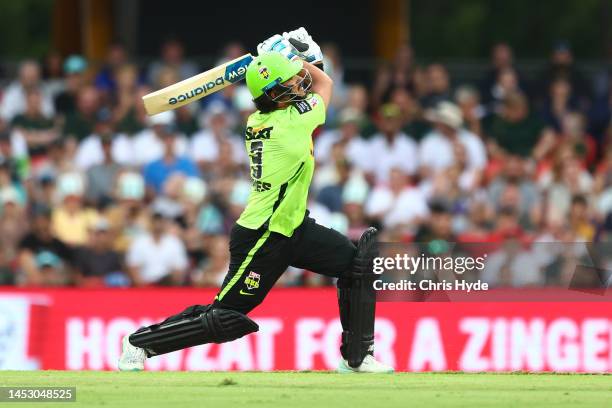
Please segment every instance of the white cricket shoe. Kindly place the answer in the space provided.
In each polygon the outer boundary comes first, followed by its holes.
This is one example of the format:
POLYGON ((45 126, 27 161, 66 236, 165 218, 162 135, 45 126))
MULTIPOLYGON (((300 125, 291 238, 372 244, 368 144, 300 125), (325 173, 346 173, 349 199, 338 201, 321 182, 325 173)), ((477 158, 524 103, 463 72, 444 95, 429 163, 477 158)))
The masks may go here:
POLYGON ((134 346, 129 342, 129 335, 125 335, 122 340, 122 352, 120 357, 118 366, 119 370, 124 371, 142 371, 144 368, 144 363, 147 357, 144 349, 134 346))
POLYGON ((340 363, 337 369, 338 374, 339 373, 393 373, 394 371, 393 367, 389 366, 378 361, 371 355, 367 354, 362 363, 359 367, 355 368, 349 367, 347 360, 341 359, 340 363))

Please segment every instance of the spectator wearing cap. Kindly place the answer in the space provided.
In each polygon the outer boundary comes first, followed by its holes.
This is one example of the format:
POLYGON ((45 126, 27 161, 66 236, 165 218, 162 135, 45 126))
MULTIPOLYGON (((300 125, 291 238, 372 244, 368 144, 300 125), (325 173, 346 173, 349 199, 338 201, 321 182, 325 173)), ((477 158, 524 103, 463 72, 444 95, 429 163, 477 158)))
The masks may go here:
POLYGON ((52 233, 50 210, 42 207, 35 210, 32 222, 32 229, 21 241, 19 245, 19 253, 17 261, 19 275, 17 279, 18 284, 25 285, 44 286, 51 285, 65 278, 59 269, 60 266, 66 267, 71 260, 72 256, 72 250, 52 233), (47 268, 52 265, 55 268, 47 268))
POLYGON ((190 147, 190 158, 195 161, 206 177, 207 171, 211 171, 219 157, 222 144, 228 143, 227 147, 231 152, 230 157, 235 164, 242 164, 246 163, 246 154, 243 139, 232 133, 232 120, 230 113, 222 102, 216 101, 209 105, 202 118, 202 129, 193 135, 190 147))
MULTIPOLYGON (((37 62, 30 60, 26 60, 19 65, 18 80, 14 81, 5 89, 0 106, 0 118, 9 124, 15 116, 26 111, 27 104, 26 97, 27 90, 32 88, 41 87, 41 77, 40 66, 37 62)), ((51 98, 45 90, 41 88, 42 96, 42 111, 48 118, 54 114, 54 110, 51 98)))
POLYGON ((105 218, 99 217, 92 226, 88 245, 77 249, 74 256, 74 266, 77 285, 90 287, 95 286, 116 286, 122 283, 127 284, 129 281, 123 272, 124 268, 122 264, 122 256, 112 248, 112 239, 109 222, 105 218))
POLYGON ((417 151, 417 145, 412 138, 401 131, 402 125, 401 112, 398 106, 394 104, 384 104, 379 111, 380 116, 378 126, 379 132, 370 139, 367 146, 370 159, 365 169, 373 180, 378 183, 384 183, 388 181, 391 168, 396 168, 407 175, 414 175, 419 166, 417 151))
POLYGON ((171 111, 167 111, 148 117, 147 122, 148 127, 134 135, 131 139, 131 143, 126 143, 122 146, 123 152, 117 151, 117 159, 121 164, 133 166, 142 166, 159 159, 164 155, 164 139, 166 135, 171 134, 174 141, 174 152, 181 156, 187 154, 188 148, 188 142, 184 135, 177 134, 175 123, 175 113, 171 111))
POLYGON ((57 190, 60 202, 60 205, 54 208, 52 212, 52 224, 53 230, 56 236, 68 245, 75 246, 85 245, 88 241, 89 231, 93 225, 97 217, 96 211, 85 207, 83 201, 83 197, 85 186, 85 182, 81 173, 65 173, 60 175, 57 181, 57 190))
POLYGON ((65 89, 55 97, 54 102, 55 110, 60 114, 65 117, 72 114, 76 111, 78 94, 85 84, 85 74, 88 65, 86 59, 79 55, 70 55, 64 62, 63 68, 65 76, 65 89))
POLYGON ((126 255, 126 265, 134 286, 153 285, 182 285, 185 281, 188 262, 185 246, 181 240, 176 236, 167 232, 167 222, 160 213, 153 214, 150 232, 136 237, 131 243, 126 255))
POLYGON ((179 155, 175 152, 175 131, 171 129, 166 129, 161 134, 163 146, 163 157, 147 164, 143 169, 143 174, 147 187, 157 194, 162 193, 164 184, 169 177, 176 173, 188 176, 199 176, 199 171, 195 163, 187 156, 179 155))
POLYGON ((480 138, 462 127, 463 121, 461 110, 454 104, 450 102, 441 102, 437 107, 426 114, 426 118, 433 123, 434 129, 420 142, 419 153, 422 177, 431 177, 450 168, 458 163, 457 152, 460 148, 465 155, 465 162, 462 171, 462 177, 469 179, 464 182, 464 187, 471 188, 478 184, 487 162, 486 149, 480 138))
POLYGON ((139 173, 128 171, 121 173, 118 177, 116 185, 116 191, 114 203, 105 210, 105 215, 110 224, 113 238, 113 248, 121 253, 125 252, 133 240, 140 235, 147 233, 150 226, 151 220, 150 213, 144 204, 145 190, 145 185, 143 177, 139 173))
POLYGON ((341 146, 345 157, 352 165, 360 169, 366 168, 368 163, 371 159, 366 142, 360 134, 360 125, 363 120, 363 115, 357 110, 353 108, 345 108, 338 114, 338 126, 336 129, 326 130, 317 137, 314 146, 315 158, 319 164, 328 164, 333 160, 331 156, 332 147, 338 144, 341 146))
POLYGON ((13 146, 17 140, 26 145, 26 149, 18 155, 25 156, 29 156, 34 163, 39 162, 46 155, 49 145, 59 137, 59 133, 55 127, 54 121, 50 116, 46 116, 42 110, 42 93, 40 88, 29 88, 26 92, 26 108, 24 112, 16 115, 11 122, 12 131, 11 136, 13 146))

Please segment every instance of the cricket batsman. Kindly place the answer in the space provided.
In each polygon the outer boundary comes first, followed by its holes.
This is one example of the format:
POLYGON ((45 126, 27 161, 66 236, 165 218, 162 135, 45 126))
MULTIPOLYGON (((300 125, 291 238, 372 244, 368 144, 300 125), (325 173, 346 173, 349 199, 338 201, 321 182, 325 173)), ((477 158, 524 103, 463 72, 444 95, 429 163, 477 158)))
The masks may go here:
POLYGON ((288 266, 302 268, 337 279, 339 311, 343 330, 340 350, 342 357, 338 367, 338 372, 349 373, 355 372, 380 373, 393 372, 393 368, 379 362, 373 357, 374 345, 375 296, 373 285, 374 277, 371 264, 377 252, 376 229, 370 228, 363 233, 356 248, 345 236, 336 231, 317 224, 307 211, 307 197, 314 170, 312 133, 325 119, 332 94, 332 79, 322 71, 322 54, 320 48, 304 28, 273 36, 257 46, 259 54, 247 68, 246 81, 257 110, 248 118, 244 141, 250 160, 252 188, 247 205, 231 231, 229 248, 231 257, 228 273, 212 304, 191 306, 159 323, 143 328, 123 338, 119 370, 142 370, 146 358, 202 344, 228 342, 258 330, 258 325, 246 315, 261 303, 288 266))

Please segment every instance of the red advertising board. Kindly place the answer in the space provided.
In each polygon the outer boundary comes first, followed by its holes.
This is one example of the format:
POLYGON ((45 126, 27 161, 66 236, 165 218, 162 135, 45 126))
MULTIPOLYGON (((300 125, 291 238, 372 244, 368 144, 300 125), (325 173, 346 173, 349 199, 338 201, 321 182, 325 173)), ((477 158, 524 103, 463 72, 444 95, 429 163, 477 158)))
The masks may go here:
MULTIPOLYGON (((383 302, 378 304, 376 328, 376 353, 378 358, 402 371, 432 371, 453 370, 476 371, 535 371, 612 372, 612 309, 608 302, 441 302, 437 303, 383 302)), ((0 287, 0 368, 90 370, 116 370, 121 336, 177 312, 192 304, 206 304, 214 297, 215 290, 181 289, 107 289, 101 290, 75 289, 23 290, 0 287)), ((260 331, 230 343, 205 345, 149 359, 146 367, 151 370, 323 370, 336 368, 339 357, 338 346, 341 328, 338 318, 335 289, 278 289, 273 291, 250 316, 260 324, 260 331)))

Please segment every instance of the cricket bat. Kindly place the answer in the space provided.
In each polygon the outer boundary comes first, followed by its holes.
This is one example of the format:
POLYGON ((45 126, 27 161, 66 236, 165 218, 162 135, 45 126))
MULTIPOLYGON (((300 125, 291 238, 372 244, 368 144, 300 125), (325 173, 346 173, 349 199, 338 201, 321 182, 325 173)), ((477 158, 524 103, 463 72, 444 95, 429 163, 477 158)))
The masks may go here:
POLYGON ((253 59, 252 54, 246 54, 242 56, 199 74, 154 92, 148 94, 142 97, 144 103, 145 109, 148 115, 152 115, 177 108, 198 100, 206 96, 219 91, 245 78, 247 68, 253 59))

